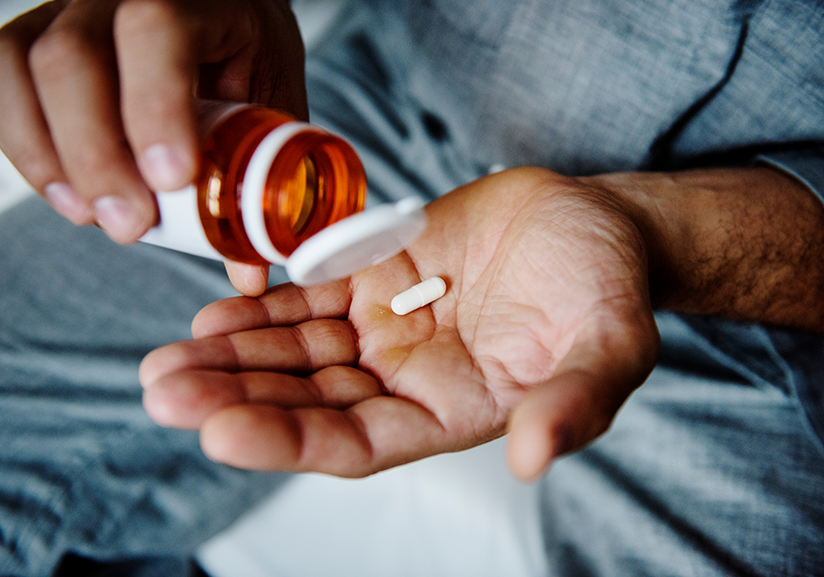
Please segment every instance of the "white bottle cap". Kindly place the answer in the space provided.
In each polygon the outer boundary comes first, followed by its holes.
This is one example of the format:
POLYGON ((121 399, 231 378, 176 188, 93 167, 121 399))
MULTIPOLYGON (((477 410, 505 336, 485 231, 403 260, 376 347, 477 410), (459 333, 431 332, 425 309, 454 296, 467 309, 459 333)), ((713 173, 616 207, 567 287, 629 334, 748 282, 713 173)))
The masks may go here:
POLYGON ((423 200, 417 197, 409 197, 392 204, 384 204, 350 216, 320 231, 302 243, 286 261, 286 270, 291 281, 302 286, 307 286, 344 278, 399 253, 416 239, 427 226, 423 200))
POLYGON ((275 128, 258 144, 247 165, 242 184, 240 205, 244 228, 251 244, 260 256, 273 264, 283 265, 286 261, 286 256, 279 252, 272 242, 267 231, 263 211, 263 199, 266 188, 266 181, 275 158, 286 142, 297 134, 306 132, 323 133, 323 131, 307 123, 295 121, 286 123, 275 128))

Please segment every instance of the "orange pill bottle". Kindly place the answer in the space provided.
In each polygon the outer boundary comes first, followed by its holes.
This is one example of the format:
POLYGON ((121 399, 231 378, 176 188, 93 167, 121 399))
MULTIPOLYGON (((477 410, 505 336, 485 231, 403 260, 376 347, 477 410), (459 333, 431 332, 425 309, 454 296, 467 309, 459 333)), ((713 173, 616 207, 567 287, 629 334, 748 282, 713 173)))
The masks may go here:
POLYGON ((366 178, 362 164, 354 150, 345 140, 314 125, 298 121, 282 112, 251 105, 203 101, 198 103, 202 145, 199 172, 194 184, 180 191, 157 194, 159 223, 143 237, 142 241, 206 257, 256 264, 284 264, 290 255, 306 240, 332 224, 363 210, 366 196, 366 178))

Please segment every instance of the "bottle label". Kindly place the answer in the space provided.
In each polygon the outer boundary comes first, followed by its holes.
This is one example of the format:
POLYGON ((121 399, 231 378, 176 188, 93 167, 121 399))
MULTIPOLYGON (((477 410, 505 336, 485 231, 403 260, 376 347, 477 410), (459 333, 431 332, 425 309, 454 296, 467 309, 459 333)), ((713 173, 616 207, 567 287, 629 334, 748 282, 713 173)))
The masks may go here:
POLYGON ((183 189, 173 192, 161 192, 156 194, 157 203, 160 216, 160 223, 151 229, 139 240, 143 242, 215 260, 226 260, 211 244, 207 238, 200 221, 197 203, 197 190, 193 184, 183 189))

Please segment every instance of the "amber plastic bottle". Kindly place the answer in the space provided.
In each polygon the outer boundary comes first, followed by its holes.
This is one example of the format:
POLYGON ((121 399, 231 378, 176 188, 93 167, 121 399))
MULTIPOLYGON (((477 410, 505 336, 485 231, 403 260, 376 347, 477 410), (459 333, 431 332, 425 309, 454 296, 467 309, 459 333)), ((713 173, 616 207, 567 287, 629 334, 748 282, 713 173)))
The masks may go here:
POLYGON ((205 256, 212 256, 210 249, 214 249, 223 258, 253 264, 283 264, 288 256, 304 241, 324 228, 363 209, 366 195, 366 177, 358 156, 345 140, 311 124, 300 122, 281 112, 256 106, 206 102, 200 104, 202 136, 201 159, 198 175, 192 187, 179 192, 157 194, 161 223, 141 240, 205 256), (197 213, 188 216, 181 214, 195 208, 186 200, 174 200, 173 195, 195 196, 197 213), (191 249, 191 238, 176 242, 187 235, 199 237, 211 246, 191 249), (193 232, 187 228, 202 228, 193 232))

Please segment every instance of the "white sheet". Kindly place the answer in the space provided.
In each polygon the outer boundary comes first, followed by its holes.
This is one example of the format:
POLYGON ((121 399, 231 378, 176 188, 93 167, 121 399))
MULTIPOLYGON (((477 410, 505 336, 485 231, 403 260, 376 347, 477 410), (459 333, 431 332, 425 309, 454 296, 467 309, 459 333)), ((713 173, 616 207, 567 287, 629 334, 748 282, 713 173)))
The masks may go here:
POLYGON ((516 483, 505 467, 502 440, 463 453, 438 456, 360 480, 346 480, 317 475, 300 475, 235 525, 203 546, 198 559, 213 577, 333 576, 338 577, 530 577, 546 574, 540 537, 536 487, 516 483))

